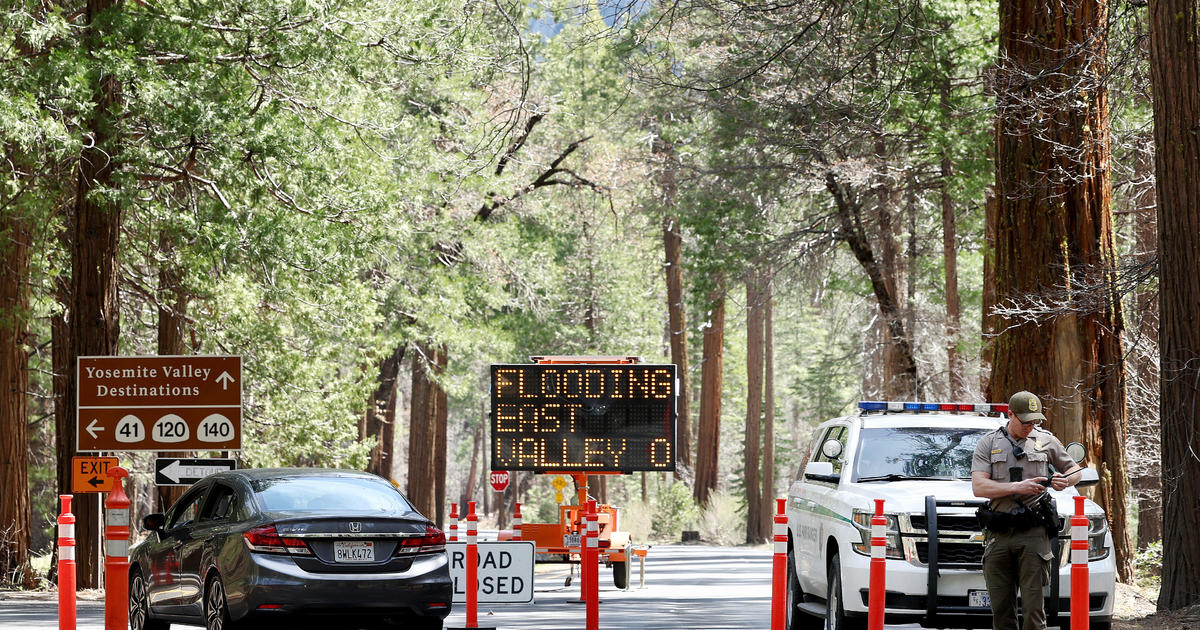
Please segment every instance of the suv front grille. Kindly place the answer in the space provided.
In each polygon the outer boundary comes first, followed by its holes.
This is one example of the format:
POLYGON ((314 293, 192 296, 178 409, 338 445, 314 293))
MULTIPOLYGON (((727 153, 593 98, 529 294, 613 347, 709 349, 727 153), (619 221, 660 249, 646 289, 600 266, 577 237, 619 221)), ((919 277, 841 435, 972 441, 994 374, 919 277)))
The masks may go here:
MULTIPOLYGON (((938 549, 938 565, 971 565, 977 567, 981 566, 984 548, 982 544, 974 543, 956 543, 939 540, 938 549)), ((923 564, 928 564, 929 560, 928 541, 917 541, 916 546, 918 560, 923 564)))
MULTIPOLYGON (((969 531, 976 532, 981 530, 977 517, 973 515, 943 515, 939 514, 937 518, 937 523, 939 531, 969 531)), ((911 514, 910 521, 913 529, 918 530, 927 530, 927 519, 925 515, 921 514, 911 514)))

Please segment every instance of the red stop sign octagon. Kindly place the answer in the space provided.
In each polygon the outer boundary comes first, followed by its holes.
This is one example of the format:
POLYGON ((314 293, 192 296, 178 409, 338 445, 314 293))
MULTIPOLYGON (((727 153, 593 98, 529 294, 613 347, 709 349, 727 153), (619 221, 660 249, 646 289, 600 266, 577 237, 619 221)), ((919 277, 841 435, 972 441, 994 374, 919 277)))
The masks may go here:
POLYGON ((510 473, 507 471, 493 471, 490 473, 489 480, 490 484, 495 491, 500 492, 504 491, 508 486, 510 479, 510 473))

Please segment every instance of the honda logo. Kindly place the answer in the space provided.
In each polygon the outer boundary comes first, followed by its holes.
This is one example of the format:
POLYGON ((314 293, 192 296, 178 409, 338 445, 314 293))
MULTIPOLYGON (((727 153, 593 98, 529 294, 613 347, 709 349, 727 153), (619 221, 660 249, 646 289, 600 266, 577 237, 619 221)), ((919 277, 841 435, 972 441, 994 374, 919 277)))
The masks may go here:
POLYGON ((358 533, 362 531, 362 522, 349 522, 348 528, 351 533, 358 533))

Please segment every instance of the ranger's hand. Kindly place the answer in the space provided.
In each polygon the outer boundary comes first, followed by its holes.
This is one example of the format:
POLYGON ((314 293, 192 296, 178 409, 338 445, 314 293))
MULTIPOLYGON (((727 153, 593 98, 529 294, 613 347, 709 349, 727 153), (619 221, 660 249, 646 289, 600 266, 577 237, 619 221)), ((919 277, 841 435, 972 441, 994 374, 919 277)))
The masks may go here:
POLYGON ((1062 490, 1072 485, 1067 476, 1055 473, 1050 481, 1052 487, 1056 490, 1062 490))
POLYGON ((1013 482, 1013 494, 1024 495, 1035 495, 1045 491, 1045 486, 1040 483, 1046 481, 1046 477, 1037 477, 1017 482, 1013 482))

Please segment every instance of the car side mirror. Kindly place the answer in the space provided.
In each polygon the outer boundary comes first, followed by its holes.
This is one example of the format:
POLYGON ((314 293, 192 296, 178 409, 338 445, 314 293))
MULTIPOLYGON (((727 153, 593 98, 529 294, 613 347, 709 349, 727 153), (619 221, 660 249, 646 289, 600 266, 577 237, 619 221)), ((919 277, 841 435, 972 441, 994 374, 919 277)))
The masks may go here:
POLYGON ((1069 457, 1078 464, 1082 464, 1086 459, 1086 449, 1080 442, 1072 442, 1066 446, 1066 451, 1069 457))
POLYGON ((842 444, 839 440, 831 439, 823 442, 821 449, 822 454, 827 458, 833 460, 839 458, 842 453, 842 444))
POLYGON ((1075 484, 1078 487, 1084 487, 1098 484, 1100 480, 1098 473, 1094 468, 1083 468, 1081 471, 1081 478, 1079 482, 1075 484))
POLYGON ((829 482, 837 482, 838 476, 834 475, 833 464, 827 461, 811 462, 806 465, 804 475, 806 479, 829 482))
POLYGON ((162 529, 165 524, 165 515, 162 513, 152 513, 143 517, 142 522, 142 528, 146 531, 158 531, 162 529))

